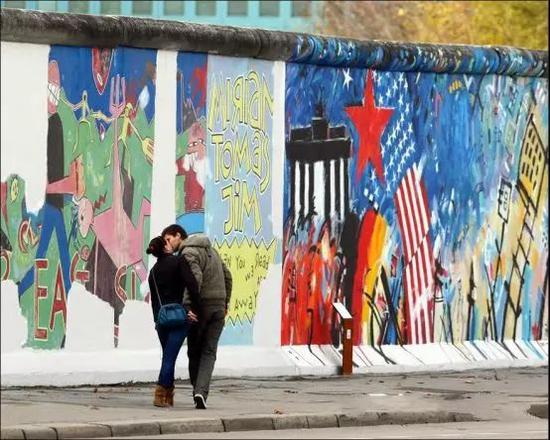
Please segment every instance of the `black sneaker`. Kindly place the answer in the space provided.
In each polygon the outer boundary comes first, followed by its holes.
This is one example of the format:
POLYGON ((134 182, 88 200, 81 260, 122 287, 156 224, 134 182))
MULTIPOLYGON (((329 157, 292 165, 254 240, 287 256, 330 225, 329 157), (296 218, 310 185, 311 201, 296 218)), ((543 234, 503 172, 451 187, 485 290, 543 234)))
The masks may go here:
POLYGON ((195 405, 196 409, 205 409, 207 408, 206 404, 206 400, 203 396, 202 394, 195 394, 194 397, 195 405))

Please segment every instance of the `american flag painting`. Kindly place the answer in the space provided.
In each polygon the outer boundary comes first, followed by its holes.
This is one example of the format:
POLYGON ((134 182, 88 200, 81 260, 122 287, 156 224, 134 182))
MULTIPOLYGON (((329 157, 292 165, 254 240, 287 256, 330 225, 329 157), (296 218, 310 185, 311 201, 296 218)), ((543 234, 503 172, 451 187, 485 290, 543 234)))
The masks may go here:
POLYGON ((433 310, 434 304, 432 291, 433 283, 433 264, 432 249, 429 238, 428 207, 425 190, 419 176, 416 165, 412 165, 405 174, 395 193, 394 197, 401 236, 403 244, 404 260, 404 285, 406 309, 407 335, 408 342, 413 344, 433 342, 433 310))
POLYGON ((381 140, 381 150, 384 158, 385 196, 393 196, 394 207, 401 238, 401 245, 404 258, 403 282, 407 342, 414 344, 433 342, 433 312, 434 308, 433 291, 433 260, 431 243, 429 235, 429 222, 430 216, 426 193, 419 171, 417 151, 410 96, 409 81, 414 81, 415 77, 411 75, 408 80, 403 72, 398 74, 378 72, 375 76, 378 105, 393 108, 395 113, 381 140))
POLYGON ((356 345, 421 344, 495 338, 538 338, 547 334, 548 246, 541 231, 548 229, 544 209, 528 200, 547 201, 547 190, 527 190, 547 178, 548 143, 543 142, 547 135, 547 92, 536 92, 547 87, 534 81, 521 84, 495 76, 388 71, 350 67, 335 68, 291 63, 286 66, 286 102, 287 131, 285 179, 320 189, 310 197, 311 215, 295 220, 300 198, 285 188, 285 239, 283 257, 288 276, 283 288, 283 312, 282 321, 282 344, 340 344, 338 323, 325 305, 336 299, 347 307, 353 318, 352 342, 356 345), (511 182, 509 216, 501 213, 500 181, 511 182), (340 165, 329 163, 301 177, 310 162, 335 161, 338 156, 340 165), (312 297, 319 298, 315 307, 298 308, 312 297), (536 242, 541 244, 529 254, 521 250, 536 242), (310 267, 320 254, 322 267, 310 267), (540 101, 530 110, 521 103, 540 101), (301 330, 304 338, 285 337, 301 330), (512 272, 521 263, 521 277, 512 272), (515 183, 520 179, 530 179, 528 184, 515 183), (330 205, 322 196, 331 193, 330 205))

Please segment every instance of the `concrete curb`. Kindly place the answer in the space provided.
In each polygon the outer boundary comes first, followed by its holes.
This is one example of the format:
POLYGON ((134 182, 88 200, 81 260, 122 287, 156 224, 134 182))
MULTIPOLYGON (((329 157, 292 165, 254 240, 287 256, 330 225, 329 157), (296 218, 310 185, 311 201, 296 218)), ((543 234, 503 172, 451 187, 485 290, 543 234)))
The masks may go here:
POLYGON ((548 403, 544 404, 535 404, 531 405, 527 412, 531 415, 539 418, 548 419, 548 403))
POLYGON ((398 424, 413 424, 479 421, 480 419, 468 413, 440 411, 412 412, 397 411, 393 412, 382 412, 371 411, 355 413, 300 414, 286 415, 262 415, 214 418, 173 419, 161 420, 122 421, 98 423, 70 423, 22 425, 1 428, 0 439, 18 439, 47 438, 55 439, 74 438, 93 438, 120 437, 138 435, 149 435, 206 432, 218 432, 317 428, 325 428, 398 424))

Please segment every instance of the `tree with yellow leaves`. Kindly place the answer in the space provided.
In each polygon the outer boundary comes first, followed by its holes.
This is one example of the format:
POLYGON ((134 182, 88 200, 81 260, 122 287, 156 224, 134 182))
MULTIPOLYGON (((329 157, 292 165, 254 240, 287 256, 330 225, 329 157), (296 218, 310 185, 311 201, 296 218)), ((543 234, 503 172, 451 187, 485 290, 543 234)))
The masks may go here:
POLYGON ((325 1, 316 31, 323 34, 352 38, 412 42, 512 46, 534 49, 548 49, 548 1, 325 1))

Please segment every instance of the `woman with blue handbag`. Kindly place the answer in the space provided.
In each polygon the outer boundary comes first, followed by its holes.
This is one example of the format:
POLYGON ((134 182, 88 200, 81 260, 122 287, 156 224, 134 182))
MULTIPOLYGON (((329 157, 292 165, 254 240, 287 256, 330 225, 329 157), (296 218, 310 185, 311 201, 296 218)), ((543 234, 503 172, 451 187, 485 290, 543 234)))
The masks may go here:
POLYGON ((173 407, 175 365, 177 357, 188 332, 189 320, 196 319, 193 314, 188 314, 182 304, 184 291, 187 287, 191 299, 198 298, 198 287, 195 279, 185 259, 172 255, 172 250, 160 236, 152 239, 145 253, 154 255, 158 259, 150 272, 148 280, 151 294, 151 301, 155 325, 162 348, 162 362, 154 397, 154 405, 160 407, 173 407))

